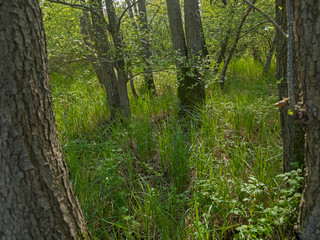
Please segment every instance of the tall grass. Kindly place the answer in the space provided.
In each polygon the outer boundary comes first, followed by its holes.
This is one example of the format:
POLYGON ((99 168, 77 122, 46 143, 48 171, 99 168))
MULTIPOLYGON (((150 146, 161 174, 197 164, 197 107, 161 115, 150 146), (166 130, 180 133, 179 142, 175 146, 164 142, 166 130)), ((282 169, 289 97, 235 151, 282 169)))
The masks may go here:
MULTIPOLYGON (((93 239, 290 239, 293 235, 293 224, 295 220, 300 195, 295 192, 301 185, 300 172, 282 173, 282 151, 278 113, 272 105, 277 101, 276 84, 273 76, 261 77, 261 68, 252 61, 237 60, 230 68, 230 77, 227 81, 228 92, 224 93, 214 88, 214 77, 208 87, 206 103, 197 117, 182 119, 178 117, 177 100, 173 89, 162 82, 159 96, 153 97, 146 95, 137 99, 131 99, 132 117, 129 123, 106 123, 108 114, 104 91, 94 79, 86 80, 80 79, 59 83, 59 77, 53 79, 53 92, 57 124, 64 151, 64 155, 70 171, 74 188, 81 205, 93 239)), ((169 75, 160 81, 173 82, 169 75)))

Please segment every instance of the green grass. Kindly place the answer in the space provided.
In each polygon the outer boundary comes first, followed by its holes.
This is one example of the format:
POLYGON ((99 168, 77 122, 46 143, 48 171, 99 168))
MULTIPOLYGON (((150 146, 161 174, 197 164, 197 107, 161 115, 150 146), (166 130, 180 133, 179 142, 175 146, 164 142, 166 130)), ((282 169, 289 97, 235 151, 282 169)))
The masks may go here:
POLYGON ((297 171, 282 175, 282 147, 278 112, 273 106, 277 99, 275 76, 261 77, 261 68, 252 61, 238 60, 231 64, 226 94, 216 89, 215 76, 208 83, 206 105, 201 110, 199 116, 179 120, 175 88, 168 84, 174 82, 172 75, 165 74, 158 78, 159 95, 155 97, 145 95, 137 99, 131 98, 132 118, 129 123, 106 123, 108 112, 104 93, 95 79, 78 79, 63 81, 58 75, 52 78, 53 97, 55 105, 56 120, 64 152, 65 159, 69 168, 74 188, 79 200, 93 239, 291 239, 293 235, 293 224, 296 219, 300 196, 296 191, 301 185, 302 179, 297 171))

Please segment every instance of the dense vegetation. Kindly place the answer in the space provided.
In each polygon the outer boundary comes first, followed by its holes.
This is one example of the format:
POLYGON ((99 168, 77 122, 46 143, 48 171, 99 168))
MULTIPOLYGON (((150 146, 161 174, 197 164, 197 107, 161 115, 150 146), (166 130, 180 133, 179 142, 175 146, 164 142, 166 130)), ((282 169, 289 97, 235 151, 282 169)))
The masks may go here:
MULTIPOLYGON (((226 91, 221 91, 218 83, 220 78, 219 71, 213 71, 221 43, 228 37, 231 46, 237 25, 246 6, 238 3, 238 8, 226 8, 203 1, 202 8, 205 34, 210 53, 205 71, 206 81, 206 105, 199 107, 197 114, 180 117, 179 112, 179 101, 176 94, 177 87, 174 66, 174 52, 171 48, 164 2, 155 1, 148 5, 151 24, 150 33, 154 78, 157 96, 144 91, 141 73, 143 66, 138 39, 129 17, 125 14, 122 26, 123 33, 126 44, 126 60, 131 63, 128 67, 136 75, 135 82, 140 97, 135 99, 130 91, 131 119, 119 121, 110 120, 105 93, 88 63, 81 58, 88 53, 83 44, 78 20, 82 11, 64 6, 43 3, 44 15, 48 40, 51 80, 57 125, 64 152, 64 156, 70 171, 73 185, 93 238, 98 239, 290 239, 294 237, 293 226, 297 218, 302 179, 300 170, 283 174, 282 147, 278 110, 272 105, 278 101, 274 61, 267 76, 262 74, 263 65, 273 38, 273 27, 260 16, 254 13, 246 22, 235 56, 227 73, 226 91), (222 31, 229 28, 230 32, 222 31)), ((264 1, 260 4, 268 14, 273 14, 271 1, 264 1)), ((124 11, 120 3, 116 11, 124 11)))
POLYGON ((107 122, 106 102, 104 94, 95 78, 82 76, 76 79, 63 82, 61 76, 53 76, 52 80, 56 117, 66 160, 70 170, 74 188, 78 196, 92 235, 98 239, 209 239, 213 238, 218 239, 290 239, 293 235, 293 225, 297 217, 300 194, 296 193, 301 184, 302 179, 297 171, 282 175, 282 159, 279 123, 277 109, 272 105, 277 101, 275 80, 272 73, 269 78, 261 78, 261 66, 253 61, 240 59, 233 63, 230 73, 230 82, 228 93, 222 93, 213 84, 207 87, 207 103, 199 115, 182 120, 177 117, 177 102, 171 76, 167 74, 158 74, 157 89, 162 93, 155 97, 146 96, 138 99, 131 99, 132 119, 128 122, 107 122))

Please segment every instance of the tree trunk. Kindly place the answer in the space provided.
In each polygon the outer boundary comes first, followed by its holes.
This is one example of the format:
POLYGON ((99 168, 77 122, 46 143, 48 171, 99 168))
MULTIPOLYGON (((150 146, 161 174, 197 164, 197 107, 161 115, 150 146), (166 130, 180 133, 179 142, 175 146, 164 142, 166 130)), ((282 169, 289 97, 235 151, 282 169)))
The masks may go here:
POLYGON ((133 10, 134 6, 132 6, 132 4, 129 0, 125 0, 127 8, 129 8, 128 10, 130 18, 131 18, 133 27, 134 27, 137 31, 138 27, 135 21, 135 16, 133 10))
MULTIPOLYGON (((202 48, 202 52, 204 60, 206 57, 207 59, 208 54, 209 56, 209 52, 206 42, 204 32, 203 26, 201 18, 201 15, 200 18, 200 33, 202 48)), ((199 13, 200 15, 200 10, 199 13)))
POLYGON ((184 64, 184 61, 187 57, 187 49, 184 32, 181 14, 181 10, 179 0, 166 0, 169 23, 173 47, 179 54, 179 56, 183 59, 178 61, 180 69, 184 64))
POLYGON ((109 30, 112 36, 115 50, 115 59, 116 67, 118 74, 118 80, 120 99, 122 108, 122 112, 126 118, 129 118, 131 114, 130 108, 130 104, 127 87, 128 80, 128 76, 126 71, 126 67, 123 50, 124 48, 123 38, 119 31, 121 26, 118 26, 118 22, 117 18, 113 4, 113 0, 105 0, 106 7, 108 15, 109 25, 109 30))
POLYGON ((180 100, 180 109, 184 109, 185 106, 189 106, 193 104, 191 96, 188 96, 188 89, 186 88, 192 81, 192 79, 186 75, 188 70, 186 66, 185 61, 187 61, 188 56, 187 55, 187 49, 184 32, 183 27, 180 4, 178 0, 166 0, 168 17, 171 36, 173 48, 178 54, 176 61, 176 65, 178 70, 177 76, 178 84, 178 97, 180 100), (185 83, 188 81, 187 85, 185 83))
MULTIPOLYGON (((89 14, 86 10, 83 10, 83 14, 80 18, 80 22, 81 32, 85 47, 86 47, 88 52, 90 52, 90 54, 86 57, 88 57, 93 68, 96 73, 99 83, 103 86, 104 86, 103 81, 103 77, 101 68, 95 55, 96 55, 96 50, 94 44, 92 44, 94 38, 92 26, 90 19, 89 14)), ((82 0, 82 3, 85 4, 85 0, 82 0)))
POLYGON ((227 49, 229 38, 229 33, 220 44, 220 49, 215 65, 214 70, 217 72, 220 66, 220 65, 225 58, 225 54, 227 49))
POLYGON ((134 80, 133 82, 134 77, 132 71, 129 71, 129 78, 131 90, 134 97, 134 98, 138 99, 136 98, 139 98, 139 96, 136 91, 134 84, 134 80))
POLYGON ((276 38, 274 38, 271 43, 270 48, 267 55, 265 63, 263 69, 263 75, 266 76, 267 76, 270 68, 273 56, 274 55, 275 45, 276 38))
POLYGON ((145 66, 144 68, 145 88, 153 94, 157 93, 156 92, 155 84, 154 82, 152 68, 149 60, 151 57, 150 45, 149 40, 149 29, 147 19, 146 4, 146 0, 140 0, 138 3, 139 13, 139 17, 140 29, 142 33, 141 41, 142 47, 142 53, 143 61, 145 66))
POLYGON ((125 116, 128 114, 126 114, 127 108, 124 106, 122 106, 120 96, 119 89, 119 85, 114 71, 112 59, 110 57, 110 49, 108 37, 106 31, 106 23, 103 14, 101 0, 90 0, 91 7, 95 9, 91 11, 91 15, 94 32, 94 40, 97 51, 98 56, 98 60, 102 70, 103 81, 105 86, 110 112, 111 118, 112 119, 116 118, 116 115, 120 113, 125 116))
MULTIPOLYGON (((134 80, 134 77, 131 68, 131 61, 127 61, 128 75, 130 83, 131 90, 134 97, 135 98, 139 98, 139 96, 135 88, 133 78, 134 80)), ((128 10, 129 14, 129 15, 132 21, 132 25, 136 31, 137 29, 138 31, 138 27, 135 21, 135 18, 132 7, 134 6, 130 7, 132 5, 130 1, 128 0, 126 0, 126 6, 130 9, 128 10)))
POLYGON ((78 201, 72 189, 68 171, 62 157, 62 151, 54 119, 53 107, 49 82, 44 30, 38 1, 30 0, 16 0, 6 1, 0 0, 0 44, 1 48, 0 55, 0 178, 0 239, 82 239, 87 237, 87 228, 78 201))
POLYGON ((200 69, 203 64, 204 55, 203 51, 204 47, 204 36, 202 30, 202 26, 199 5, 197 0, 184 0, 184 7, 185 27, 187 47, 188 57, 190 68, 187 74, 191 74, 194 76, 193 93, 196 95, 197 99, 194 99, 196 104, 203 104, 205 99, 205 85, 204 78, 200 72, 200 69))
POLYGON ((215 65, 214 70, 216 73, 219 69, 220 65, 225 59, 225 55, 227 48, 230 37, 230 35, 232 31, 232 24, 231 24, 233 20, 235 13, 235 11, 233 7, 232 8, 230 14, 230 19, 228 19, 230 25, 226 31, 224 39, 221 43, 220 41, 220 49, 215 65))
POLYGON ((305 180, 303 194, 301 203, 297 229, 301 240, 315 240, 320 239, 320 149, 320 76, 319 72, 320 66, 320 27, 319 23, 320 9, 320 5, 318 0, 295 0, 293 5, 296 29, 296 44, 297 54, 300 60, 300 64, 302 85, 302 102, 298 113, 302 116, 305 121, 306 136, 305 167, 305 180))
MULTIPOLYGON (((304 158, 304 143, 305 139, 304 135, 304 131, 302 127, 299 123, 295 121, 295 117, 288 114, 289 109, 290 108, 286 105, 279 109, 280 114, 281 128, 281 135, 283 142, 283 156, 284 172, 288 172, 292 170, 298 168, 292 164, 298 162, 299 167, 303 166, 304 158)), ((278 90, 279 100, 282 100, 284 98, 288 98, 287 71, 288 71, 288 41, 282 34, 278 29, 277 29, 275 38, 276 58, 277 62, 276 71, 276 77, 278 81, 278 90)), ((286 0, 276 0, 276 20, 283 30, 287 32, 287 21, 286 0)), ((295 85, 296 99, 300 98, 299 97, 299 86, 297 74, 297 70, 295 76, 295 85)))
POLYGON ((202 59, 203 57, 203 45, 201 33, 202 26, 201 25, 200 8, 199 10, 198 0, 184 0, 184 5, 185 29, 186 35, 187 49, 189 57, 194 56, 194 57, 202 59))
MULTIPOLYGON (((169 23, 172 41, 173 47, 178 54, 177 58, 176 63, 178 70, 178 97, 180 101, 180 105, 181 113, 187 112, 193 109, 199 105, 203 104, 205 96, 204 91, 202 80, 199 82, 199 74, 194 74, 191 67, 187 65, 188 59, 188 52, 186 44, 182 21, 180 5, 179 0, 166 0, 169 23)), ((200 32, 200 29, 196 29, 194 30, 200 32)), ((194 49, 193 48, 191 43, 190 49, 194 49)))

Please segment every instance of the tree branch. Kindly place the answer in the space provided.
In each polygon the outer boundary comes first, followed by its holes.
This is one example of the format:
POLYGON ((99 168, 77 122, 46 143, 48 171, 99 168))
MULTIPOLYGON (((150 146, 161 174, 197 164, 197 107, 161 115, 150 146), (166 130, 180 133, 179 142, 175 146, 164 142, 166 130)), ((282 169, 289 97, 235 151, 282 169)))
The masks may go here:
POLYGON ((250 2, 246 0, 244 0, 242 1, 256 10, 262 15, 266 18, 281 32, 285 38, 288 38, 288 36, 280 26, 269 16, 260 9, 250 2))
POLYGON ((63 1, 59 0, 45 0, 48 2, 59 4, 82 10, 89 11, 100 17, 103 17, 104 19, 104 16, 101 16, 98 11, 94 8, 83 4, 76 4, 63 1))
POLYGON ((138 0, 136 1, 130 5, 126 7, 126 8, 120 16, 118 21, 117 28, 116 27, 117 31, 119 31, 120 27, 120 26, 122 19, 127 11, 132 7, 136 5, 137 3, 141 1, 142 0, 138 0))
MULTIPOLYGON (((163 72, 175 70, 175 68, 165 68, 157 70, 152 70, 152 73, 161 72, 163 72)), ((132 79, 139 75, 144 74, 144 72, 140 72, 138 73, 133 75, 128 78, 128 80, 132 79)))
POLYGON ((69 6, 73 8, 81 9, 82 10, 90 10, 91 12, 92 8, 82 4, 77 4, 69 3, 64 1, 58 0, 45 0, 52 3, 62 4, 63 5, 69 6))
POLYGON ((268 23, 266 22, 268 21, 259 23, 248 30, 245 32, 247 33, 245 33, 241 36, 240 36, 239 40, 240 39, 246 36, 247 35, 253 30, 259 26, 263 24, 268 23))
POLYGON ((149 26, 151 28, 152 23, 157 13, 159 12, 160 6, 155 4, 150 4, 150 5, 158 7, 157 8, 157 9, 153 16, 152 17, 150 21, 149 26))

